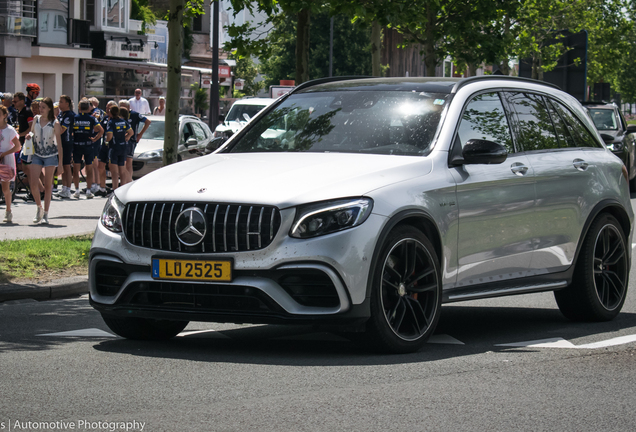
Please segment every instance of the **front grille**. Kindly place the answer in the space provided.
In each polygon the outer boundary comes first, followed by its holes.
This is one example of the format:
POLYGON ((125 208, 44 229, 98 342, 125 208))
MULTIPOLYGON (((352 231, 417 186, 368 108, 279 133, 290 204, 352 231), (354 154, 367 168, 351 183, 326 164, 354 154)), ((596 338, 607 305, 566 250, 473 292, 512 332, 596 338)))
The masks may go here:
POLYGON ((266 295, 259 290, 251 287, 230 285, 208 285, 185 283, 172 283, 155 281, 151 282, 137 282, 130 285, 124 297, 118 303, 152 308, 202 312, 265 313, 281 313, 282 309, 277 305, 266 295))
POLYGON ((176 251, 193 253, 238 252, 263 249, 272 242, 281 224, 280 212, 276 207, 268 206, 238 205, 232 204, 168 202, 159 203, 127 203, 124 215, 124 229, 127 240, 133 245, 166 251, 176 251), (195 206, 204 212, 207 225, 207 230, 203 241, 195 246, 187 246, 179 241, 175 228, 177 217, 182 211, 195 206))

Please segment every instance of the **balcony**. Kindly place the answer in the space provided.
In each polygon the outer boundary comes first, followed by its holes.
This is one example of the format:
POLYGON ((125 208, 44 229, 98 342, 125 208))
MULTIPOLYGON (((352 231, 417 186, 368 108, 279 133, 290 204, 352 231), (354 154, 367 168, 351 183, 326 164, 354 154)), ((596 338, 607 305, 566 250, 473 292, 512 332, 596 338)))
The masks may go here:
POLYGON ((24 17, 4 15, 0 15, 0 35, 6 35, 30 37, 35 38, 37 35, 37 19, 24 17))

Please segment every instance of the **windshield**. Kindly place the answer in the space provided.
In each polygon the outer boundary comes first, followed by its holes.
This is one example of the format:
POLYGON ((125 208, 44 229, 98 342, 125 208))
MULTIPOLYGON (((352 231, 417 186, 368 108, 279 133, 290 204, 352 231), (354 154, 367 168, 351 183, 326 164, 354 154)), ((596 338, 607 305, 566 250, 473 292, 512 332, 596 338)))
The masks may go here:
POLYGON ((292 95, 253 126, 229 151, 233 153, 254 152, 331 152, 381 154, 420 155, 427 153, 435 136, 444 106, 448 103, 449 95, 423 92, 389 91, 341 91, 337 92, 317 92, 292 95))
POLYGON ((239 103, 235 103, 231 108, 226 117, 225 121, 240 121, 242 122, 247 121, 244 116, 244 113, 248 115, 250 119, 254 117, 259 111, 263 109, 267 105, 248 105, 239 103))
POLYGON ((588 110, 593 121, 596 127, 599 131, 604 130, 618 130, 618 121, 616 117, 615 113, 613 109, 609 109, 589 108, 588 110))
MULTIPOLYGON (((147 130, 143 135, 143 139, 162 140, 164 139, 165 126, 165 122, 162 120, 152 120, 147 130)), ((142 123, 140 123, 139 127, 140 131, 144 124, 142 123)))

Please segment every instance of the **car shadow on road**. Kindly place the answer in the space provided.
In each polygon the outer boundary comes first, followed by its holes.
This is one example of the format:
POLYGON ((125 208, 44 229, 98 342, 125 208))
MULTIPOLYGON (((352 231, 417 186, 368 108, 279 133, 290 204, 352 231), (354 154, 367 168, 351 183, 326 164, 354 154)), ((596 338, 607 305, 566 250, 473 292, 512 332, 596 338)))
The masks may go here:
POLYGON ((95 350, 127 355, 207 362, 301 366, 384 365, 417 362, 424 362, 491 352, 514 350, 536 351, 538 348, 515 348, 495 346, 499 344, 559 337, 576 343, 576 339, 583 338, 588 342, 610 338, 625 333, 636 333, 636 314, 622 313, 614 321, 599 323, 575 323, 567 320, 555 309, 445 306, 435 335, 448 335, 464 344, 449 344, 429 343, 417 353, 398 355, 379 354, 373 351, 373 347, 347 338, 307 326, 253 326, 220 331, 210 331, 192 334, 162 342, 145 342, 117 339, 99 342, 94 346, 95 350))

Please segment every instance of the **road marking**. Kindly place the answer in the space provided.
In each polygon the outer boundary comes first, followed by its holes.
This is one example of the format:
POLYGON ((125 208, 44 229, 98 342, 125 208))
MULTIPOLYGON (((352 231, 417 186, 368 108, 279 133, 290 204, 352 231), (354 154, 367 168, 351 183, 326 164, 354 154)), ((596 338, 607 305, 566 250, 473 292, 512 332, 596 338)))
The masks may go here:
POLYGON ((513 347, 540 348, 558 348, 581 349, 595 349, 626 344, 636 341, 636 335, 628 335, 592 343, 580 345, 576 345, 562 338, 554 338, 537 340, 502 344, 497 344, 494 346, 513 347))
POLYGON ((449 335, 445 334, 433 334, 426 343, 439 344, 464 345, 466 345, 464 343, 456 339, 449 335))
POLYGON ((211 333, 210 336, 221 338, 229 338, 229 337, 213 329, 206 329, 208 330, 188 331, 182 332, 177 335, 177 337, 183 337, 187 336, 200 334, 211 333))
POLYGON ((116 338, 117 336, 102 330, 95 328, 89 328, 87 329, 83 329, 70 331, 51 333, 43 334, 39 334, 35 336, 42 336, 65 337, 103 337, 116 338))

